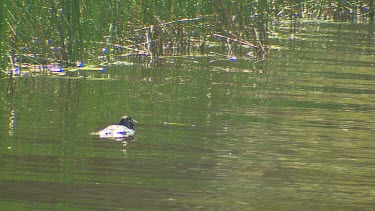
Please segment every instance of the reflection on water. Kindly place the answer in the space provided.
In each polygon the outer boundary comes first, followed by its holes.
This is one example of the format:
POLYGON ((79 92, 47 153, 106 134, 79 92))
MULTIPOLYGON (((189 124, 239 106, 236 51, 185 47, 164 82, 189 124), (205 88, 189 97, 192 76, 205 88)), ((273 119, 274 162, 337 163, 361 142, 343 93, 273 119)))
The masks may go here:
POLYGON ((14 134, 15 117, 15 113, 16 114, 14 110, 11 110, 9 115, 8 132, 9 130, 8 135, 11 136, 14 134))
POLYGON ((125 208, 142 209, 283 210, 305 210, 370 209, 374 207, 373 169, 375 114, 373 56, 373 34, 371 28, 363 25, 315 24, 302 24, 299 32, 292 41, 286 33, 273 39, 279 50, 273 50, 270 60, 253 62, 238 54, 236 62, 222 60, 211 63, 204 58, 196 58, 152 69, 135 67, 112 67, 103 75, 104 80, 93 80, 89 78, 30 77, 1 80, 0 150, 0 193, 2 209, 116 209, 125 208), (88 134, 116 122, 124 114, 129 114, 139 122, 134 140, 118 141, 98 138, 88 134))

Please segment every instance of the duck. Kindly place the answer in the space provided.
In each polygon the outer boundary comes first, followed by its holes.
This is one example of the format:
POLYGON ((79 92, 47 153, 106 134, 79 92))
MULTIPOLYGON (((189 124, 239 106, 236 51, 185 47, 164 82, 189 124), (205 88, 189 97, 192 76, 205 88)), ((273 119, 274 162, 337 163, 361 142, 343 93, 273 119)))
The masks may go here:
POLYGON ((122 116, 118 125, 111 125, 93 134, 98 135, 99 135, 100 138, 125 138, 134 136, 135 132, 134 125, 138 122, 129 116, 122 116))

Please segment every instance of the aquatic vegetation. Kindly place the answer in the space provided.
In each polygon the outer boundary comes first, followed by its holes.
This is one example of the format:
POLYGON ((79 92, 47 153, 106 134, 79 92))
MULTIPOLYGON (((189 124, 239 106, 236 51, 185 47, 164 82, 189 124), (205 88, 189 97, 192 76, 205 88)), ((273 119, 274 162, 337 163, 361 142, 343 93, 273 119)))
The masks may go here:
POLYGON ((6 66, 7 62, 6 57, 7 45, 7 37, 5 36, 7 31, 6 28, 6 19, 5 4, 4 0, 0 0, 0 35, 1 33, 0 40, 0 69, 4 70, 8 67, 6 66))
POLYGON ((76 1, 49 1, 45 2, 18 0, 10 1, 0 0, 0 33, 4 35, 0 37, 1 68, 5 73, 8 68, 14 69, 17 65, 22 73, 22 64, 39 65, 57 64, 62 67, 76 66, 77 61, 81 64, 97 64, 105 65, 110 63, 127 61, 143 63, 147 65, 154 65, 159 63, 160 58, 179 55, 204 55, 216 48, 219 53, 227 54, 230 58, 238 51, 252 54, 254 58, 263 59, 265 54, 269 53, 269 35, 280 21, 290 20, 291 28, 295 27, 297 20, 303 18, 313 18, 330 19, 342 21, 373 21, 373 2, 357 1, 310 1, 312 0, 294 2, 278 0, 270 1, 252 1, 248 0, 232 1, 173 0, 137 1, 130 0, 116 1, 103 0, 94 2, 86 0, 76 1))

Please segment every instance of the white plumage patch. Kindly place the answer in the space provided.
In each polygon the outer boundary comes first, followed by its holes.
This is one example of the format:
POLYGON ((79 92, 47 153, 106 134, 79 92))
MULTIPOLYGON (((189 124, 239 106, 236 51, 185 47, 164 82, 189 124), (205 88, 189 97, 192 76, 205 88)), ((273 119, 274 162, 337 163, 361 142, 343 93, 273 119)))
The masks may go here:
POLYGON ((101 139, 102 138, 125 138, 134 135, 135 131, 126 127, 127 126, 119 125, 112 125, 99 131, 98 133, 101 139))

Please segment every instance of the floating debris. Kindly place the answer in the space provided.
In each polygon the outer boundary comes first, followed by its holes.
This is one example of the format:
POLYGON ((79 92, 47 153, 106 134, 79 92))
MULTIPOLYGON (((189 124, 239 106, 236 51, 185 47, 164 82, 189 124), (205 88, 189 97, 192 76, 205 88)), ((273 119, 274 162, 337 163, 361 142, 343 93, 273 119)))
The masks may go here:
POLYGON ((56 72, 63 72, 63 68, 56 64, 51 64, 47 66, 47 67, 51 73, 56 72))
POLYGON ((230 61, 234 62, 238 59, 234 56, 230 56, 229 59, 230 61))
POLYGON ((194 123, 193 125, 180 123, 168 122, 164 122, 164 125, 170 125, 185 126, 190 126, 195 127, 194 123))
POLYGON ((82 68, 84 66, 83 63, 84 62, 78 61, 77 60, 76 65, 77 67, 82 68))

